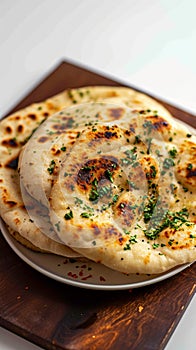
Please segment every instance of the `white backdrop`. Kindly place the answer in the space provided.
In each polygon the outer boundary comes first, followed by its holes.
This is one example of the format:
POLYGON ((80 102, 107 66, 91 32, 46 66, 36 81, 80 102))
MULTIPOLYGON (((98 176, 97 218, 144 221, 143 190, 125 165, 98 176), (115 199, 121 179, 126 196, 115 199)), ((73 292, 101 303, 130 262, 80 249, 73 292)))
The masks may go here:
MULTIPOLYGON (((5 113, 33 87, 60 61, 67 58, 84 65, 96 71, 115 77, 152 93, 196 114, 195 84, 196 80, 196 2, 192 0, 71 0, 0 0, 0 116, 5 113)), ((196 319, 196 299, 193 300, 167 346, 165 350, 191 350, 195 349, 194 323, 196 319)), ((38 348, 2 329, 0 329, 0 350, 30 350, 38 348)))

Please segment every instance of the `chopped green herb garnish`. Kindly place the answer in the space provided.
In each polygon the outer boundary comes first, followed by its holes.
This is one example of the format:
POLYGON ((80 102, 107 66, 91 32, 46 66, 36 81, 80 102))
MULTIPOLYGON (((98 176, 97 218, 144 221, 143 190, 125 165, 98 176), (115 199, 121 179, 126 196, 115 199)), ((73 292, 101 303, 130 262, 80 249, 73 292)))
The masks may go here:
POLYGON ((98 199, 99 195, 97 188, 98 184, 98 182, 96 178, 95 177, 91 184, 92 186, 89 196, 89 200, 92 201, 94 201, 98 199))
POLYGON ((174 239, 170 239, 168 242, 168 243, 170 246, 174 243, 174 239))
POLYGON ((92 180, 92 185, 93 187, 97 187, 98 186, 98 182, 96 178, 94 178, 93 182, 92 180))
POLYGON ((69 220, 73 218, 73 213, 71 209, 69 212, 64 215, 64 218, 67 220, 69 220))
POLYGON ((104 186, 100 188, 98 192, 99 196, 99 197, 103 198, 101 197, 108 196, 106 197, 111 198, 112 194, 112 191, 111 186, 104 186))
POLYGON ((171 157, 174 158, 176 157, 177 153, 177 149, 173 148, 174 149, 169 150, 169 152, 168 152, 171 157))
POLYGON ((185 193, 188 192, 188 188, 184 187, 183 188, 183 189, 185 193))
POLYGON ((149 197, 149 200, 147 204, 147 206, 146 204, 143 211, 144 217, 144 222, 147 223, 151 218, 155 207, 157 202, 157 200, 156 196, 153 195, 153 197, 152 195, 150 199, 149 197))
POLYGON ((84 218, 89 218, 92 214, 85 212, 83 212, 83 214, 82 212, 80 216, 84 218))
POLYGON ((80 169, 84 171, 89 171, 95 168, 93 167, 95 166, 85 166, 80 169))
POLYGON ((147 172, 146 175, 147 180, 148 179, 155 178, 157 173, 155 166, 151 165, 150 168, 150 172, 147 172))
POLYGON ((116 203, 118 200, 119 196, 117 194, 113 196, 113 198, 112 203, 116 203))
POLYGON ((124 165, 129 165, 133 162, 129 159, 127 158, 122 158, 121 160, 121 164, 124 165))
POLYGON ((190 162, 187 167, 188 170, 192 170, 193 166, 190 162))
POLYGON ((137 236, 135 235, 131 235, 133 236, 130 236, 129 242, 132 244, 134 244, 138 242, 136 239, 137 236))
POLYGON ((147 145, 147 154, 150 154, 150 150, 152 141, 152 138, 148 138, 146 139, 147 145))
POLYGON ((130 250, 131 249, 130 244, 127 243, 125 247, 122 249, 126 250, 130 250))
POLYGON ((150 134, 153 128, 153 125, 151 121, 145 121, 143 125, 144 128, 148 130, 148 134, 150 134))
POLYGON ((107 169, 104 173, 105 176, 108 180, 109 178, 109 181, 113 183, 113 180, 112 175, 113 175, 109 169, 107 169))
POLYGON ((55 166, 55 162, 53 159, 50 164, 49 168, 47 168, 47 172, 48 171, 50 175, 53 174, 55 166))
POLYGON ((124 203, 120 203, 119 206, 121 209, 125 207, 125 204, 124 203))
POLYGON ((91 189, 91 191, 89 195, 89 199, 90 201, 94 201, 98 199, 99 195, 98 191, 95 189, 91 189))
POLYGON ((178 212, 176 212, 166 211, 164 215, 162 215, 162 221, 156 223, 156 219, 154 223, 154 227, 150 226, 147 230, 143 230, 147 238, 152 239, 156 239, 162 231, 166 228, 171 228, 177 230, 184 224, 190 223, 191 226, 191 223, 187 220, 188 216, 188 212, 187 208, 182 208, 182 210, 178 212))
POLYGON ((177 186, 176 185, 171 183, 170 186, 172 194, 173 193, 177 190, 177 186))
POLYGON ((56 227, 58 232, 60 232, 60 221, 56 223, 55 226, 56 227))
POLYGON ((139 166, 141 164, 138 162, 136 162, 132 164, 132 167, 135 168, 139 166))
POLYGON ((155 249, 159 247, 159 244, 158 243, 154 243, 152 246, 154 250, 155 249))
POLYGON ((139 144, 141 141, 140 135, 136 135, 135 138, 134 144, 139 144))
POLYGON ((175 164, 173 160, 174 159, 169 158, 165 158, 163 164, 163 168, 168 169, 171 167, 173 167, 175 164))
POLYGON ((65 172, 64 173, 64 177, 71 176, 73 174, 65 172))
POLYGON ((79 205, 83 204, 83 202, 80 198, 76 197, 75 198, 75 202, 76 206, 78 203, 79 205))
POLYGON ((81 98, 85 95, 84 94, 82 91, 77 90, 78 93, 81 98))
POLYGON ((138 190, 139 189, 133 181, 127 180, 127 182, 131 189, 132 188, 138 190))
POLYGON ((160 151, 161 150, 155 150, 155 153, 158 154, 156 155, 160 157, 161 156, 160 151))

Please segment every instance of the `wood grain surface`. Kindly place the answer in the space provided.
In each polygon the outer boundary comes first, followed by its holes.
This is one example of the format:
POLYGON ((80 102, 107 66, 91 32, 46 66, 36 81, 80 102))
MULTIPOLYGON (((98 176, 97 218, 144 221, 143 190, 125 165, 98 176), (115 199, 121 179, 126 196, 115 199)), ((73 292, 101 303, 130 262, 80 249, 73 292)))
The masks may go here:
MULTIPOLYGON (((126 349, 137 350, 160 350, 164 348, 194 294, 194 289, 196 277, 196 264, 195 264, 173 277, 162 282, 146 287, 124 291, 97 291, 82 289, 65 285, 45 277, 24 263, 10 248, 1 235, 0 238, 0 325, 46 349, 71 350, 85 350, 89 349, 114 350, 126 349)), ((88 85, 119 85, 119 82, 112 80, 66 62, 63 62, 47 77, 25 98, 13 110, 17 110, 33 102, 38 102, 67 88, 78 87, 88 85)), ((172 112, 174 116, 196 127, 196 119, 192 115, 167 104, 163 103, 172 112)))

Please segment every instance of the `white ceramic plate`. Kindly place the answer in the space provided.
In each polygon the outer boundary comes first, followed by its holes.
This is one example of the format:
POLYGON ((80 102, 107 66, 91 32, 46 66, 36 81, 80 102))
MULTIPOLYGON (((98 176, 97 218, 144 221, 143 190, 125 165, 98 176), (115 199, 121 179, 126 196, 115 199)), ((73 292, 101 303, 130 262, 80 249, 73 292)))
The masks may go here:
POLYGON ((70 259, 52 254, 44 254, 32 251, 24 247, 11 236, 2 220, 0 218, 0 227, 3 235, 7 242, 16 254, 24 261, 33 268, 43 274, 53 279, 63 283, 82 288, 106 290, 116 290, 131 289, 145 286, 156 283, 173 276, 191 265, 189 264, 185 264, 159 275, 153 275, 131 274, 127 275, 112 270, 100 264, 88 261, 89 262, 81 262, 74 259, 70 259))

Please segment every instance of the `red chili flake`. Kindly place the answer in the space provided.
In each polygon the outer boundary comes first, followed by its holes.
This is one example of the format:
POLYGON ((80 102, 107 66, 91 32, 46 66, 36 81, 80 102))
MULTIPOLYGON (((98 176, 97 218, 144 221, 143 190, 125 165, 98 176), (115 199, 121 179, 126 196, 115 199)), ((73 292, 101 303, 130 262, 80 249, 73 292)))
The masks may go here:
POLYGON ((24 290, 25 288, 25 290, 29 290, 29 286, 25 286, 24 290))
POLYGON ((65 259, 63 262, 63 264, 67 264, 68 263, 68 259, 65 259))
POLYGON ((106 281, 106 279, 102 276, 99 277, 100 281, 106 281))
POLYGON ((71 272, 68 272, 68 276, 73 278, 76 279, 78 278, 78 275, 71 272))
POLYGON ((86 280, 92 277, 92 275, 89 275, 84 277, 80 280, 86 280))
POLYGON ((79 273, 79 276, 83 276, 83 271, 82 269, 79 273))
POLYGON ((86 265, 82 265, 81 268, 86 268, 88 266, 86 265))

